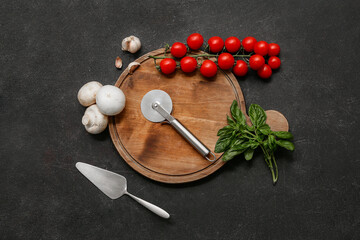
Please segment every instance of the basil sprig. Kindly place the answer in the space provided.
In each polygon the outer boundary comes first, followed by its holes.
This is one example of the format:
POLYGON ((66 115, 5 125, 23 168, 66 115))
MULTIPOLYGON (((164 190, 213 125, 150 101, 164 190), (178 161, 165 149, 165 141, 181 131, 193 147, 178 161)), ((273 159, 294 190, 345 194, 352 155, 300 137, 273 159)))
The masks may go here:
POLYGON ((254 152, 257 148, 261 149, 264 155, 264 159, 270 170, 272 175, 274 185, 278 179, 278 170, 274 154, 278 147, 282 147, 293 152, 294 148, 294 144, 288 140, 293 138, 293 136, 290 132, 280 131, 272 131, 266 121, 267 117, 265 112, 258 104, 251 104, 248 110, 248 114, 251 120, 252 126, 247 125, 245 116, 239 108, 236 100, 234 100, 230 108, 231 113, 231 117, 227 116, 228 125, 220 129, 217 134, 219 137, 215 147, 215 152, 218 153, 224 152, 222 159, 224 161, 228 161, 243 153, 246 160, 248 161, 252 159, 254 152))

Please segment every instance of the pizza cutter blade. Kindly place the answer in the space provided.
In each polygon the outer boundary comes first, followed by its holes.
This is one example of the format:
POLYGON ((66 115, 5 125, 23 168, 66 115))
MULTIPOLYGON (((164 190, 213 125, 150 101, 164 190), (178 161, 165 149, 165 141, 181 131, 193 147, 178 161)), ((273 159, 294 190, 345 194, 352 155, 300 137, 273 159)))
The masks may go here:
POLYGON ((169 113, 173 112, 172 111, 172 101, 169 95, 165 92, 161 90, 152 90, 145 94, 141 102, 141 111, 145 118, 150 121, 153 122, 161 122, 165 121, 165 117, 162 116, 159 112, 154 109, 153 110, 152 104, 156 102, 160 104, 164 109, 166 111, 169 113))
POLYGON ((148 120, 152 122, 161 122, 166 121, 170 124, 207 160, 212 162, 216 160, 216 156, 199 140, 185 127, 176 119, 171 115, 172 109, 172 101, 170 96, 165 92, 161 90, 152 90, 147 93, 143 96, 141 103, 141 111, 144 117, 148 120))

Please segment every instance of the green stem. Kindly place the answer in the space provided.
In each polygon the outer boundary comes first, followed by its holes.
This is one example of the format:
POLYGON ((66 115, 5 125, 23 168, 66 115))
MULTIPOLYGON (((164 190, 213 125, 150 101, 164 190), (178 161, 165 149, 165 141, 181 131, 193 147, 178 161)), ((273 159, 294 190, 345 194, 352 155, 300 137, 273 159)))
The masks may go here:
POLYGON ((278 171, 275 159, 273 156, 273 152, 271 157, 270 155, 262 145, 260 145, 260 146, 263 151, 265 156, 265 160, 266 162, 267 163, 272 175, 273 183, 274 185, 277 181, 278 177, 278 171), (274 168, 272 162, 272 158, 274 163, 275 168, 275 172, 274 173, 274 168))
POLYGON ((265 156, 264 159, 268 166, 269 168, 270 166, 270 164, 268 160, 268 154, 266 150, 265 149, 262 144, 258 145, 260 146, 265 156))
POLYGON ((269 167, 272 175, 273 183, 274 184, 275 184, 277 179, 276 180, 274 169, 271 158, 269 155, 269 165, 270 163, 269 167))
MULTIPOLYGON (((189 55, 187 56, 197 58, 200 57, 217 57, 220 55, 214 54, 200 54, 196 55, 189 55)), ((149 58, 158 59, 163 59, 168 58, 177 59, 171 56, 151 56, 153 55, 149 56, 149 58)), ((245 57, 251 57, 251 55, 231 55, 234 57, 244 58, 245 57)))
POLYGON ((255 135, 252 133, 246 130, 243 131, 246 133, 247 133, 252 136, 256 138, 258 136, 256 135, 255 135))
MULTIPOLYGON (((271 159, 272 159, 270 155, 265 148, 265 147, 261 146, 263 145, 261 143, 260 146, 262 150, 263 151, 265 156, 265 160, 268 165, 268 166, 270 169, 272 176, 274 185, 276 183, 277 179, 277 177, 275 177, 274 169, 272 164, 271 159)), ((258 137, 258 135, 256 130, 255 128, 255 132, 257 139, 258 137)), ((275 167, 276 165, 276 163, 275 161, 275 167)), ((276 167, 276 171, 277 171, 277 167, 276 167)))
POLYGON ((271 155, 273 163, 274 163, 275 171, 275 177, 274 184, 277 182, 278 178, 278 169, 275 158, 274 153, 271 154, 271 155))

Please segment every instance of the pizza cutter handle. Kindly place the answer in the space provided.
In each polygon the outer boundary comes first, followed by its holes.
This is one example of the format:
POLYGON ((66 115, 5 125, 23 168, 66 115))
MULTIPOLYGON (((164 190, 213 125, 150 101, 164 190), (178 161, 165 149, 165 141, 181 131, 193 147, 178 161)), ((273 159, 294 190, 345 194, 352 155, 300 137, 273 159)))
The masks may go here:
POLYGON ((184 126, 176 119, 174 117, 169 123, 193 146, 203 157, 212 162, 216 160, 216 156, 199 140, 184 126), (210 159, 209 157, 210 155, 210 159))

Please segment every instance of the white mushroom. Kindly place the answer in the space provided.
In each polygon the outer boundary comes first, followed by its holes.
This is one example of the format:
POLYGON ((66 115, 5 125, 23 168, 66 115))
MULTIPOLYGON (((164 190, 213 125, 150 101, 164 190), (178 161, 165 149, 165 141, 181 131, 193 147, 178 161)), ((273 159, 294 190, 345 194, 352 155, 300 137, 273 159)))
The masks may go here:
POLYGON ((79 91, 77 96, 80 103, 82 105, 86 107, 91 105, 95 103, 96 101, 96 95, 98 91, 103 85, 100 83, 96 81, 91 81, 82 86, 79 91))
POLYGON ((87 108, 82 119, 82 123, 85 127, 86 131, 92 134, 96 134, 100 133, 106 129, 108 122, 108 116, 102 114, 99 110, 98 106, 95 104, 87 108))
POLYGON ((96 103, 99 108, 100 112, 106 115, 111 116, 119 114, 124 108, 125 106, 125 96, 121 89, 117 87, 110 85, 104 85, 98 92, 96 96, 96 103))

